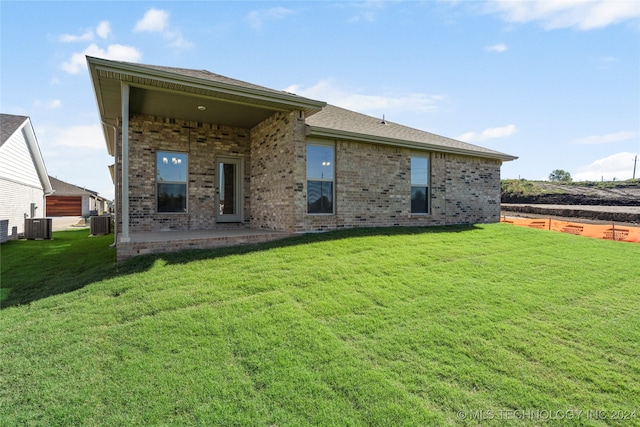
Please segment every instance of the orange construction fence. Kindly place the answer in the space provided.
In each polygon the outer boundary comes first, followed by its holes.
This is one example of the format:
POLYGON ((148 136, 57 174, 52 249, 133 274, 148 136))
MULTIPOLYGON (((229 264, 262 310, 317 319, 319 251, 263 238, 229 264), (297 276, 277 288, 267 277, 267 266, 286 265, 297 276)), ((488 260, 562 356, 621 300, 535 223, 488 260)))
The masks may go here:
POLYGON ((548 219, 533 219, 509 218, 502 216, 501 222, 533 228, 556 231, 588 237, 601 239, 640 243, 640 227, 632 227, 612 224, 608 225, 600 225, 571 222, 548 219))

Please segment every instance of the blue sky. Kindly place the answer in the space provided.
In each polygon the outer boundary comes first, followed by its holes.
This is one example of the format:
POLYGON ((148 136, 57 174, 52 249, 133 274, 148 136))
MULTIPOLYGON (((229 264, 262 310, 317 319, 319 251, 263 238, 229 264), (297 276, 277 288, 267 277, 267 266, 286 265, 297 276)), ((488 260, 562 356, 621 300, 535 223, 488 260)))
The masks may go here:
POLYGON ((111 162, 100 130, 98 112, 84 55, 141 63, 206 70, 275 89, 285 90, 405 125, 519 156, 519 160, 503 163, 502 178, 546 179, 553 169, 567 169, 576 180, 631 179, 634 156, 640 152, 640 2, 634 0, 580 1, 341 1, 57 2, 0 1, 0 112, 30 116, 50 175, 93 190, 111 199, 114 190, 107 167, 111 162))

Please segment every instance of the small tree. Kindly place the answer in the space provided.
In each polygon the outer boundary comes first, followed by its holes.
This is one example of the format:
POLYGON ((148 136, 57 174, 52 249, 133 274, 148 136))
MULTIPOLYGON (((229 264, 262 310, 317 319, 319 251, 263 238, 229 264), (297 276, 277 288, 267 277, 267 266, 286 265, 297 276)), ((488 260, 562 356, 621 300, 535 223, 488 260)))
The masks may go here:
POLYGON ((559 169, 555 169, 557 170, 552 171, 550 175, 549 176, 549 180, 553 182, 572 182, 572 178, 569 172, 559 169))

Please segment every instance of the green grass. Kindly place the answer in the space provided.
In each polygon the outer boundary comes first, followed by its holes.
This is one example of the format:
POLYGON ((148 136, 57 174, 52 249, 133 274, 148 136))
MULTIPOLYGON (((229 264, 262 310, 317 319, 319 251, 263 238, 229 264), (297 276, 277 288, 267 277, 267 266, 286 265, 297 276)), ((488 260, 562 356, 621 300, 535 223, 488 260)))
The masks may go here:
POLYGON ((551 194, 548 190, 538 185, 538 181, 532 181, 521 179, 506 179, 501 181, 501 190, 502 194, 522 196, 534 196, 546 194, 551 194))
POLYGON ((468 227, 365 229, 301 236, 269 244, 140 258, 116 267, 109 237, 89 238, 78 232, 56 232, 52 241, 17 241, 2 245, 2 288, 6 289, 0 323, 0 425, 54 425, 353 426, 524 425, 640 425, 640 245, 592 239, 501 224, 468 227), (585 411, 572 421, 550 419, 545 411, 572 411, 585 411), (615 414, 631 417, 624 422, 611 419, 615 414), (591 411, 608 417, 597 421, 591 411))
POLYGON ((115 260, 115 249, 108 247, 113 243, 114 235, 96 236, 88 237, 90 230, 84 229, 74 231, 54 232, 52 240, 20 240, 7 242, 1 246, 0 306, 3 308, 12 305, 26 303, 59 293, 69 292, 101 279, 113 273, 113 267, 115 260))

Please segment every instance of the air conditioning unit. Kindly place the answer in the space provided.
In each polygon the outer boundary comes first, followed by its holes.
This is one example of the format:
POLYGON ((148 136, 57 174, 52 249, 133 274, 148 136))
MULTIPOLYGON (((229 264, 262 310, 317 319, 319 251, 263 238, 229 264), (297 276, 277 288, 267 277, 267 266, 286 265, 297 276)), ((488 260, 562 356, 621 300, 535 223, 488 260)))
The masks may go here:
POLYGON ((9 220, 0 220, 0 243, 4 243, 8 241, 8 236, 9 238, 8 231, 8 226, 9 220))
POLYGON ((90 216, 90 231, 91 235, 103 235, 110 234, 111 230, 111 216, 90 216))
POLYGON ((52 218, 25 218, 24 235, 26 239, 52 239, 52 218))

